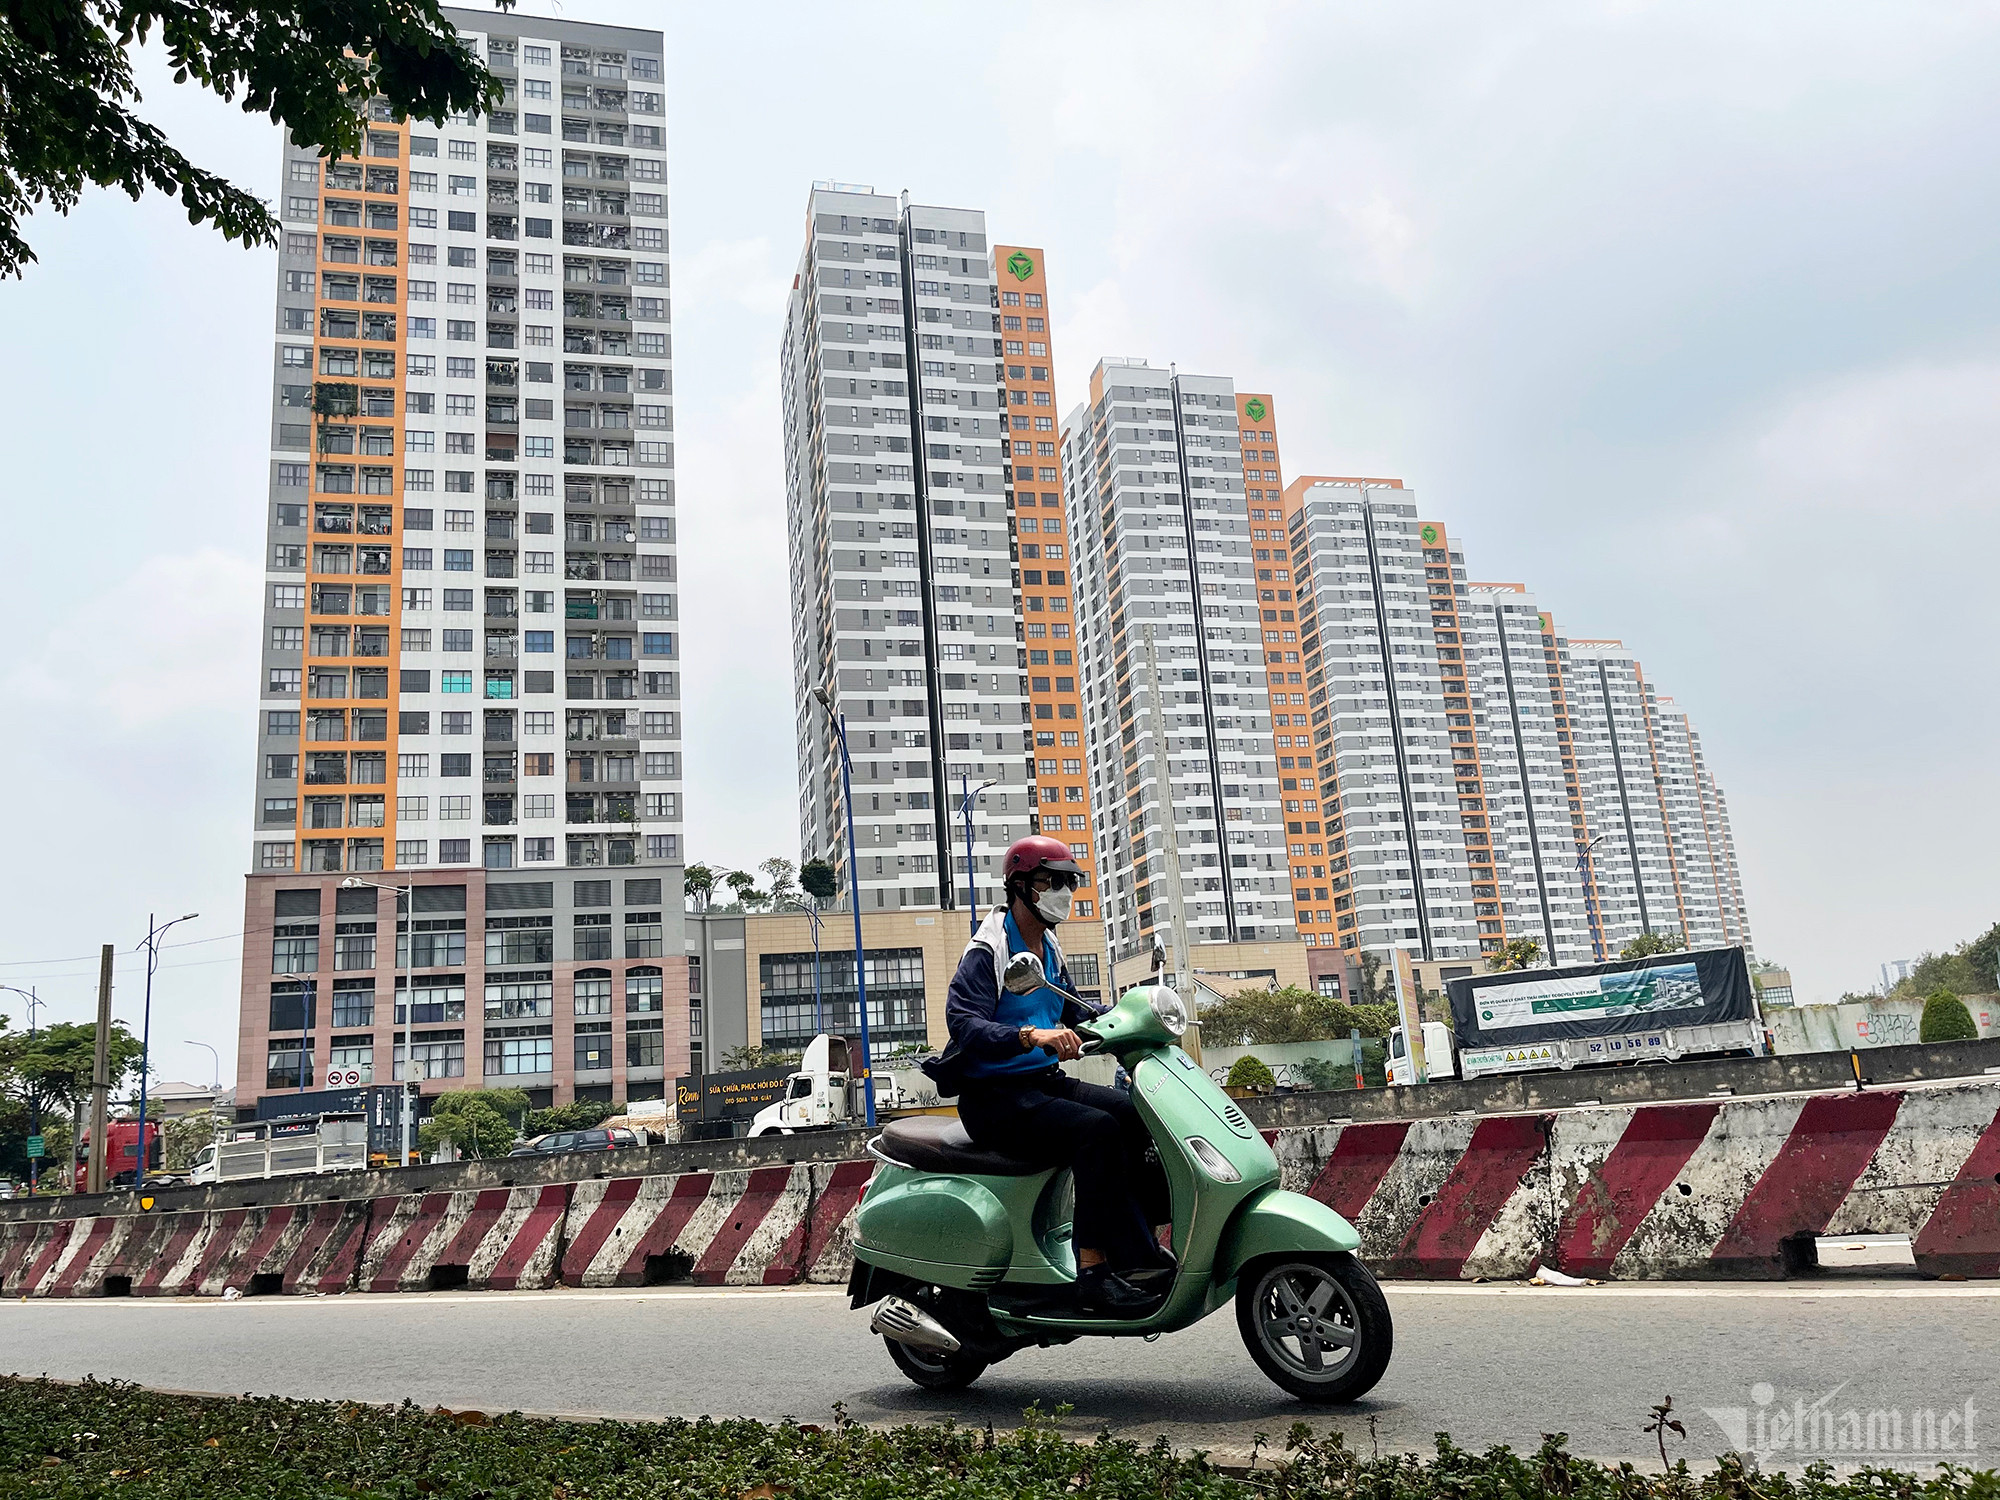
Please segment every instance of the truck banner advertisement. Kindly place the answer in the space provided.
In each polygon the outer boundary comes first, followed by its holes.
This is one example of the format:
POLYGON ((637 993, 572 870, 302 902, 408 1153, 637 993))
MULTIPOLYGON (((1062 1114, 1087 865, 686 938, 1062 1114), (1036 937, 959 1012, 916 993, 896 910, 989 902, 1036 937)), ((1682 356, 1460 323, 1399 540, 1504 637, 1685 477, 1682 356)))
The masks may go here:
POLYGON ((761 1108, 784 1098, 789 1071, 780 1070, 757 1070, 684 1076, 676 1081, 676 1116, 683 1122, 751 1119, 761 1108))
POLYGON ((1459 1047, 1517 1047, 1543 1041, 1610 1035, 1634 1030, 1634 1023, 1653 1029, 1747 1020, 1755 1015, 1754 998, 1743 949, 1732 948, 1689 953, 1659 954, 1640 960, 1568 968, 1515 971, 1452 980, 1447 985, 1459 1047))

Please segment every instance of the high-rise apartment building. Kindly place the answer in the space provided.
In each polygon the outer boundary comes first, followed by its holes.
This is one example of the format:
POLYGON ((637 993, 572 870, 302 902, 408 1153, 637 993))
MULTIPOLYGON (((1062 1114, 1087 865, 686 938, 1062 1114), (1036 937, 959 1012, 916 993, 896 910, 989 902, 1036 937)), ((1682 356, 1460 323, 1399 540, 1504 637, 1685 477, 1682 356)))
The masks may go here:
POLYGON ((1468 801, 1468 786, 1458 788, 1469 837, 1482 813, 1491 834, 1499 905, 1506 935, 1533 938, 1556 965, 1600 962, 1603 953, 1582 853, 1590 841, 1575 775, 1563 674, 1549 617, 1519 584, 1472 583, 1459 605, 1459 622, 1472 696, 1480 775, 1475 809, 1468 801))
MULTIPOLYGON (((982 906, 997 899, 1000 881, 995 852, 1029 830, 1036 773, 1021 592, 1012 528, 1015 443, 1007 424, 1017 390, 1028 414, 1053 408, 1049 361, 1020 355, 1021 378, 1008 375, 1002 354, 1003 308, 982 212, 912 205, 866 188, 822 183, 810 193, 804 246, 788 305, 781 354, 802 851, 848 869, 839 755, 821 693, 847 721, 862 907, 958 906, 965 893, 953 874, 966 864, 959 788, 974 789, 972 881, 982 906)), ((1002 271, 1017 294, 1027 279, 1002 271)), ((1033 591, 1046 604, 1060 584, 1033 591)))
POLYGON ((238 1097, 325 1077, 383 1081, 408 1074, 451 1088, 507 1084, 539 1098, 654 1096, 687 1065, 700 1022, 689 1009, 681 935, 680 685, 662 40, 660 32, 449 9, 446 14, 504 83, 500 108, 435 126, 397 121, 374 100, 360 158, 331 161, 286 144, 274 357, 270 533, 238 1097), (413 890, 407 911, 360 883, 413 890))
POLYGON ((1086 885, 1074 904, 1077 918, 1097 916, 1089 787, 1082 745, 1082 710, 1068 537, 1070 529, 1062 484, 1052 377, 1053 371, 1044 252, 1036 247, 996 245, 991 253, 998 283, 1008 434, 1001 453, 1010 464, 1034 758, 1030 794, 1036 808, 1035 831, 1063 838, 1086 873, 1086 885))
POLYGON ((1546 960, 1565 965, 1604 961, 1642 932, 1682 933, 1693 947, 1750 942, 1725 802, 1684 713, 1657 693, 1618 642, 1570 641, 1520 584, 1468 582, 1464 555, 1398 481, 1300 477, 1286 492, 1308 716, 1293 715, 1291 743, 1277 737, 1299 929, 1307 943, 1367 952, 1402 946, 1418 958, 1452 962, 1495 953, 1513 939, 1533 940, 1546 960))
POLYGON ((1292 935, 1292 907, 1265 660, 1259 586, 1246 495, 1238 397, 1227 377, 1184 375, 1136 360, 1103 360, 1092 374, 1088 401, 1064 416, 1062 451, 1074 557, 1086 720, 1084 738, 1096 816, 1103 911, 1114 959, 1148 947, 1154 934, 1177 926, 1193 943, 1268 940, 1292 935))
MULTIPOLYGON (((1301 476, 1288 489, 1293 568, 1305 595, 1300 632, 1315 761, 1314 778, 1301 777, 1300 815, 1284 814, 1295 865, 1306 860, 1313 900, 1300 906, 1300 931, 1364 952, 1401 948, 1426 961, 1473 959, 1483 950, 1468 844, 1476 814, 1460 812, 1460 748, 1471 765, 1473 715, 1467 700, 1455 693, 1448 707, 1425 558, 1426 539, 1414 493, 1396 483, 1301 476), (1317 803, 1302 796, 1311 778, 1317 803)), ((1464 570, 1450 568, 1446 593, 1464 570)))

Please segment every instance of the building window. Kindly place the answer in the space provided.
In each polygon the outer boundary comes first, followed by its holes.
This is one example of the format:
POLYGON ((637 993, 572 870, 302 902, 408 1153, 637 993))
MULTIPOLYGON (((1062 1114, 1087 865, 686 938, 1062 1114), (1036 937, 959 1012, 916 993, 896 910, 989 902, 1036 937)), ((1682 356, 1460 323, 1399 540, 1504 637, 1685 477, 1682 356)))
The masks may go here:
POLYGON ((553 1039, 549 1034, 523 1036, 507 1035, 496 1036, 489 1033, 484 1040, 484 1072, 488 1077, 524 1074, 547 1074, 553 1072, 553 1039))
POLYGON ((648 967, 629 970, 625 980, 626 999, 625 1010, 628 1015, 661 1013, 663 1006, 663 978, 660 969, 648 967))
POLYGON ((642 1019, 628 1021, 626 1026, 627 1066, 632 1069, 663 1068, 665 1061, 663 1019, 642 1019))

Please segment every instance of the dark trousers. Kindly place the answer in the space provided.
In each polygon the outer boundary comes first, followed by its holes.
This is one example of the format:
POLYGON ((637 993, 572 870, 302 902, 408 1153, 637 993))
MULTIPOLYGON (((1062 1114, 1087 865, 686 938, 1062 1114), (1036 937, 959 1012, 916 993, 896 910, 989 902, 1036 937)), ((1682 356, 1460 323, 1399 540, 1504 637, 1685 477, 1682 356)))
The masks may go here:
POLYGON ((1162 1169, 1144 1156, 1152 1140, 1128 1092, 1079 1081, 1053 1068, 1015 1078, 968 1079, 959 1098, 959 1118, 976 1144, 1045 1167, 1070 1166, 1075 1185, 1074 1238, 1078 1247, 1100 1251, 1115 1269, 1138 1269, 1158 1258, 1151 1227, 1171 1219, 1170 1192, 1162 1169))

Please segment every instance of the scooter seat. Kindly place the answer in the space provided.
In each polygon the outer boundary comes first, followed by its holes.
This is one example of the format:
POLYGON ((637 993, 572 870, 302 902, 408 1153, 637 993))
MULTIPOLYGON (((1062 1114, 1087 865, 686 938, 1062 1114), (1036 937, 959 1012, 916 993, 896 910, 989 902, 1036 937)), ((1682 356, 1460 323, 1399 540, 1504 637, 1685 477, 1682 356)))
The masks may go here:
POLYGON ((1044 1167, 976 1145, 958 1119, 945 1116, 914 1116, 887 1123, 878 1141, 883 1152, 911 1169, 927 1172, 1001 1176, 1033 1175, 1044 1167))

